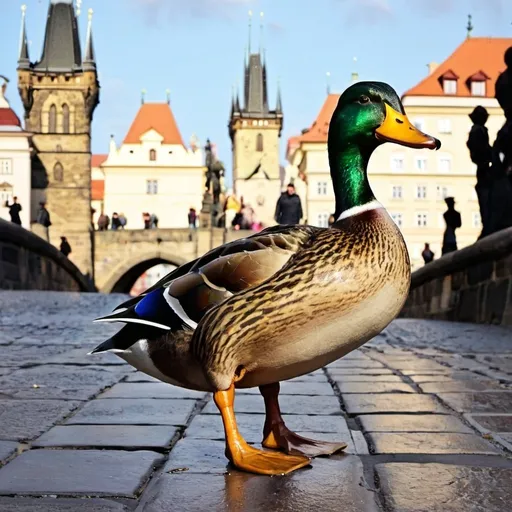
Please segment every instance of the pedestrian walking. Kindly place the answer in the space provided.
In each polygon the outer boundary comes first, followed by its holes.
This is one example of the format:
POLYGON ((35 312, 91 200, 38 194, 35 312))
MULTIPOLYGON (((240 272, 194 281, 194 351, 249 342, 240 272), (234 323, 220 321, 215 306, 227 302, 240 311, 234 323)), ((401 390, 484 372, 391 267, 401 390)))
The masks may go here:
POLYGON ((66 237, 65 236, 61 236, 60 252, 65 256, 68 257, 71 252, 72 252, 71 247, 66 237))
POLYGON ((430 248, 430 247, 429 243, 425 243, 424 248, 424 249, 421 254, 425 264, 432 262, 434 259, 434 253, 430 248))
POLYGON ((49 234, 49 227, 52 225, 49 212, 46 207, 46 203, 42 201, 39 203, 40 207, 37 214, 36 221, 38 224, 42 225, 45 229, 46 240, 49 242, 50 239, 49 234))
POLYGON ((20 226, 21 226, 21 222, 20 213, 22 211, 22 207, 18 202, 18 198, 14 195, 12 205, 9 205, 8 201, 5 202, 5 208, 6 206, 9 210, 9 214, 11 219, 11 222, 20 226))
POLYGON ((279 224, 285 225, 288 224, 298 224, 303 216, 302 207, 300 197, 296 194, 294 184, 288 184, 286 192, 282 193, 276 204, 275 221, 279 224))

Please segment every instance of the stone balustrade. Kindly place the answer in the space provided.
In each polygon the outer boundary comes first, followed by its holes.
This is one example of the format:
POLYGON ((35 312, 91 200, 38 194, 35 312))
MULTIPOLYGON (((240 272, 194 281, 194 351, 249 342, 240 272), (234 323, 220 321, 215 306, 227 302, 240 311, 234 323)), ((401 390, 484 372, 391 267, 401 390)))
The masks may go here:
POLYGON ((426 265, 412 274, 411 291, 400 316, 405 317, 507 325, 512 325, 512 227, 478 241, 470 246, 447 255, 426 265))
POLYGON ((17 290, 89 291, 95 291, 88 278, 82 274, 78 268, 66 257, 55 248, 43 239, 31 232, 10 222, 0 219, 0 289, 17 290))

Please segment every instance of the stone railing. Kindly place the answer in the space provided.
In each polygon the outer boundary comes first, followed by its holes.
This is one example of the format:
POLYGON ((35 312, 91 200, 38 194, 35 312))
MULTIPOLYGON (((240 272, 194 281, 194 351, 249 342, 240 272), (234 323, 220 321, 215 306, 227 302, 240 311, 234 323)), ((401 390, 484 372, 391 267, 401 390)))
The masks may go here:
POLYGON ((455 321, 512 325, 512 227, 485 238, 468 247, 446 255, 426 265, 412 274, 411 292, 400 316, 415 318, 425 318, 455 321))
POLYGON ((31 232, 10 222, 0 219, 0 289, 34 290, 73 291, 82 291, 92 292, 96 289, 72 262, 55 248, 43 239, 31 232))

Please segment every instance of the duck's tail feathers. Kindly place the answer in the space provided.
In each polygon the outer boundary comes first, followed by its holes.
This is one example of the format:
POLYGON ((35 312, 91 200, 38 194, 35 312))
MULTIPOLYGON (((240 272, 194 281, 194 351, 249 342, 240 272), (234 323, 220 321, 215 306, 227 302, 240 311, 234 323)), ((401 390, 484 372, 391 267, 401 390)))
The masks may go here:
POLYGON ((122 353, 126 352, 130 347, 139 341, 150 339, 155 339, 162 335, 161 329, 153 328, 138 324, 130 323, 121 328, 118 332, 92 350, 88 355, 105 352, 122 353))
POLYGON ((115 322, 134 323, 148 326, 153 327, 164 330, 169 330, 172 328, 165 324, 142 318, 136 313, 133 307, 130 308, 121 310, 122 311, 116 311, 108 315, 103 316, 98 318, 94 320, 95 323, 108 322, 115 322))

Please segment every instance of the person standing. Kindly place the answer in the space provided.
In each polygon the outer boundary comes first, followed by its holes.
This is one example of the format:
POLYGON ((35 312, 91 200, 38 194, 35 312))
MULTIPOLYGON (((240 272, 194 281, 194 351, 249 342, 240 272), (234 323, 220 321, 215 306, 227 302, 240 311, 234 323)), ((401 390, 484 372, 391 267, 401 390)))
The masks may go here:
POLYGON ((197 228, 197 214, 195 208, 191 207, 189 210, 188 214, 189 236, 189 241, 192 241, 197 228))
POLYGON ((489 225, 489 199, 491 184, 491 172, 490 168, 491 156, 491 147, 489 141, 488 129, 485 125, 489 116, 487 110, 481 106, 477 106, 469 116, 474 123, 469 134, 467 144, 472 162, 477 166, 476 176, 477 182, 475 188, 477 195, 479 204, 482 223, 482 231, 480 238, 488 233, 489 225))
POLYGON ((103 231, 108 230, 109 224, 110 224, 110 220, 109 216, 104 214, 102 211, 97 221, 99 231, 103 231))
POLYGON ((119 216, 119 218, 120 228, 124 230, 127 223, 127 219, 124 213, 120 213, 119 216))
POLYGON ((71 247, 66 237, 62 236, 61 237, 60 252, 65 255, 64 256, 68 257, 68 255, 72 252, 71 247))
POLYGON ((461 227, 461 216, 459 212, 455 210, 454 205, 455 205, 455 201, 453 197, 446 197, 445 202, 448 209, 443 215, 446 225, 446 227, 443 238, 442 253, 443 255, 457 250, 457 244, 455 230, 461 227))
POLYGON ((432 262, 434 259, 434 254, 430 247, 429 243, 425 243, 424 248, 424 249, 421 254, 425 264, 432 262))
POLYGON ((118 230, 121 226, 121 222, 119 216, 117 212, 114 212, 112 218, 111 229, 114 230, 118 230))
POLYGON ((276 204, 275 221, 280 225, 298 224, 303 216, 302 207, 300 197, 296 194, 294 185, 291 183, 287 185, 287 192, 282 193, 276 204))
POLYGON ((46 207, 46 202, 39 202, 40 207, 37 214, 36 221, 38 224, 42 225, 45 229, 46 240, 49 242, 50 238, 49 237, 49 228, 51 225, 50 214, 46 207))
POLYGON ((21 205, 19 204, 16 196, 14 196, 13 198, 13 202, 10 206, 6 200, 5 204, 5 208, 6 206, 9 210, 9 214, 11 218, 11 222, 20 226, 21 226, 21 222, 20 213, 22 209, 21 205))

